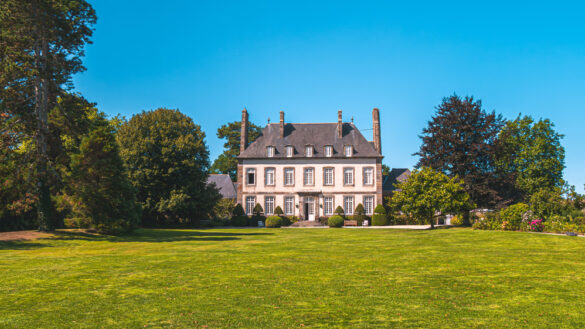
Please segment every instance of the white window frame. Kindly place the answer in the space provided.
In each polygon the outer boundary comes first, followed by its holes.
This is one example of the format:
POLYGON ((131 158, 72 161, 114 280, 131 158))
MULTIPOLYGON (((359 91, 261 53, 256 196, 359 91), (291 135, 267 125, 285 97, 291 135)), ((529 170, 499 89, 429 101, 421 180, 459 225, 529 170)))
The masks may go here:
POLYGON ((324 215, 331 216, 329 215, 333 215, 334 207, 334 198, 331 196, 325 196, 324 199, 323 204, 324 202, 324 215))
POLYGON ((344 196, 344 211, 345 215, 353 215, 355 209, 354 202, 354 197, 352 196, 344 196))
POLYGON ((303 168, 303 185, 308 186, 314 186, 315 184, 315 179, 314 175, 315 169, 312 167, 305 167, 307 168, 303 168), (308 178, 310 177, 310 183, 308 179, 308 178), (310 172, 310 175, 307 174, 310 172))
POLYGON ((333 186, 335 182, 334 181, 334 168, 332 167, 325 167, 327 168, 323 168, 323 185, 326 186, 333 186), (330 175, 328 177, 328 171, 330 171, 330 175))
POLYGON ((363 170, 363 184, 366 185, 374 185, 374 168, 370 167, 365 167, 363 170))
POLYGON ((269 159, 270 158, 274 157, 275 153, 275 147, 273 146, 268 146, 266 150, 266 155, 269 159))
POLYGON ((291 157, 294 155, 294 150, 293 146, 286 146, 286 156, 290 158, 291 157))
POLYGON ((333 147, 330 145, 326 145, 324 148, 325 157, 332 157, 333 153, 333 147))
POLYGON ((353 147, 350 145, 345 145, 344 148, 344 155, 347 157, 351 157, 353 154, 353 147))
POLYGON ((264 202, 265 204, 264 209, 265 215, 272 215, 274 214, 275 204, 275 197, 273 196, 265 196, 264 198, 264 202))
POLYGON ((265 168, 265 185, 270 186, 274 186, 275 184, 275 168, 271 167, 269 168, 265 168), (271 175, 269 173, 270 171, 271 175))
POLYGON ((285 215, 293 215, 294 213, 294 206, 295 208, 294 200, 294 196, 285 196, 284 199, 284 211, 285 215))
POLYGON ((246 199, 246 214, 248 215, 252 215, 253 213, 254 208, 256 204, 256 198, 253 196, 247 196, 246 199))
POLYGON ((354 168, 350 167, 345 167, 347 168, 343 168, 343 179, 344 185, 349 186, 355 185, 354 184, 354 177, 355 175, 354 168))
POLYGON ((295 169, 293 168, 284 168, 283 171, 283 185, 288 186, 294 186, 295 184, 295 169), (287 181, 287 174, 290 173, 290 181, 287 181))
POLYGON ((256 185, 257 180, 256 173, 256 169, 254 168, 247 168, 246 171, 246 185, 256 185), (250 183, 250 173, 252 173, 254 178, 254 182, 252 183, 250 183))
POLYGON ((309 145, 305 146, 305 156, 308 157, 313 157, 313 151, 314 147, 312 145, 309 145))
POLYGON ((364 210, 365 214, 369 216, 373 215, 374 207, 374 196, 368 195, 367 196, 363 196, 363 200, 364 210))

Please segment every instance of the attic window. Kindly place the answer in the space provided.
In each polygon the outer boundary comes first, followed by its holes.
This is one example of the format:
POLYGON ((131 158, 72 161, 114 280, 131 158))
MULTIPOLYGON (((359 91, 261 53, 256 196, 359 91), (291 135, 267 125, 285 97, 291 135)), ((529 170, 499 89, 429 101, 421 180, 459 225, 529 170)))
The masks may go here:
POLYGON ((307 145, 305 148, 305 156, 308 157, 312 157, 313 155, 313 146, 311 145, 307 145))
POLYGON ((327 145, 326 147, 325 145, 324 152, 326 157, 332 157, 333 151, 333 149, 331 145, 327 145))
POLYGON ((353 154, 353 149, 351 145, 345 145, 344 148, 344 155, 347 157, 351 157, 353 154))
POLYGON ((294 152, 293 146, 286 146, 286 156, 288 157, 292 157, 294 152))
POLYGON ((268 146, 266 150, 266 156, 270 158, 274 157, 275 152, 275 148, 272 146, 268 146))

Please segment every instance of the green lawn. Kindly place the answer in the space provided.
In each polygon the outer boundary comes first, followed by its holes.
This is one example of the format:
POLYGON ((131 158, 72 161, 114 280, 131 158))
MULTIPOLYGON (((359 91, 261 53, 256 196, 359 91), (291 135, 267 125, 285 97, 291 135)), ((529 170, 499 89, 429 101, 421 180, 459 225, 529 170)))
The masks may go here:
POLYGON ((335 229, 149 230, 143 229, 130 236, 117 238, 62 232, 55 238, 18 242, 0 242, 0 328, 220 328, 364 327, 495 328, 511 327, 532 328, 585 327, 585 238, 510 232, 473 231, 469 229, 445 229, 430 231, 335 229))

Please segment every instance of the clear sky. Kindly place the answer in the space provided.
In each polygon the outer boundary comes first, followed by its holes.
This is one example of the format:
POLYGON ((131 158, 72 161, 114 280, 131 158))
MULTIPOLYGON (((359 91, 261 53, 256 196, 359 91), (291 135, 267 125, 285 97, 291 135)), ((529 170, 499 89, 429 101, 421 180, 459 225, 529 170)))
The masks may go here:
POLYGON ((512 1, 460 2, 436 1, 331 1, 150 1, 90 0, 97 12, 98 19, 92 45, 87 48, 85 62, 87 71, 75 77, 76 89, 105 112, 112 115, 120 113, 128 117, 141 111, 162 107, 175 108, 190 116, 206 133, 212 160, 222 152, 223 141, 216 138, 216 129, 224 123, 240 119, 242 107, 247 107, 252 122, 265 126, 269 116, 275 123, 280 110, 285 110, 287 122, 336 122, 338 109, 342 109, 345 119, 352 117, 367 138, 371 140, 371 108, 380 107, 384 162, 391 167, 411 167, 418 161, 413 155, 421 146, 418 136, 443 98, 454 93, 462 96, 471 95, 482 100, 485 110, 495 110, 510 119, 521 113, 551 119, 559 132, 565 135, 566 163, 565 178, 582 192, 585 181, 585 36, 585 5, 560 1, 516 3, 512 1))

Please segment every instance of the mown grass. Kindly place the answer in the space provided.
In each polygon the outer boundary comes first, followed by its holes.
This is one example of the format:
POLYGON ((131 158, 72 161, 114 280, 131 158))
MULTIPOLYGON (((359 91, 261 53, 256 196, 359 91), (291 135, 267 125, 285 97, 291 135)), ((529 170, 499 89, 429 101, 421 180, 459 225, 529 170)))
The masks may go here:
POLYGON ((512 232, 473 231, 468 229, 449 229, 426 231, 331 229, 151 230, 142 229, 130 236, 116 238, 63 232, 53 238, 19 242, 0 242, 0 328, 286 328, 301 327, 496 328, 585 328, 585 239, 581 238, 512 232))

